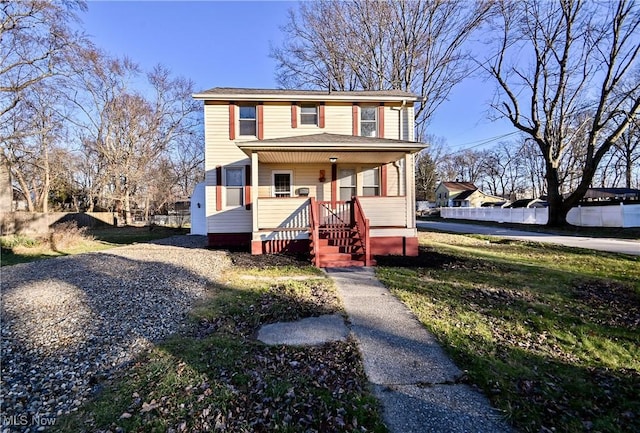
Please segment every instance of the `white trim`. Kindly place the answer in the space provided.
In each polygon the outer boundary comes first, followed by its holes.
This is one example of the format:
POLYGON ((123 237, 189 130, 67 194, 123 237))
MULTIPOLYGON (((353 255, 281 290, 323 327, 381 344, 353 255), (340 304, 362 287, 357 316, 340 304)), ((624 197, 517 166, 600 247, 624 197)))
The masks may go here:
POLYGON ((290 186, 289 197, 294 197, 294 183, 293 170, 272 170, 271 173, 271 197, 276 197, 275 184, 275 175, 278 174, 288 174, 290 177, 290 186))

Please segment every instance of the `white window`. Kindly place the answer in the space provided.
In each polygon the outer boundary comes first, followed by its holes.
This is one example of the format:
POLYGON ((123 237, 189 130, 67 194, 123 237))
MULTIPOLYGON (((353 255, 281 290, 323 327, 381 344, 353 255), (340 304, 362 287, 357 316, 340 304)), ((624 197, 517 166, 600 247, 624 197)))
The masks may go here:
POLYGON ((240 136, 256 136, 257 126, 256 105, 243 105, 238 108, 240 109, 239 126, 240 136))
POLYGON ((300 121, 301 125, 311 125, 318 126, 318 106, 311 104, 302 104, 300 111, 300 121))
POLYGON ((363 196, 380 196, 379 168, 378 166, 374 168, 368 169, 363 171, 363 196))
POLYGON ((356 175, 354 169, 341 169, 339 174, 340 190, 340 201, 346 201, 351 200, 352 197, 356 195, 356 175))
POLYGON ((364 137, 377 137, 377 106, 362 106, 360 109, 360 135, 364 137))
POLYGON ((243 206, 244 186, 244 168, 238 167, 229 167, 225 169, 226 202, 227 207, 243 206))
POLYGON ((273 197, 292 197, 292 171, 272 171, 272 186, 273 190, 272 193, 273 197))

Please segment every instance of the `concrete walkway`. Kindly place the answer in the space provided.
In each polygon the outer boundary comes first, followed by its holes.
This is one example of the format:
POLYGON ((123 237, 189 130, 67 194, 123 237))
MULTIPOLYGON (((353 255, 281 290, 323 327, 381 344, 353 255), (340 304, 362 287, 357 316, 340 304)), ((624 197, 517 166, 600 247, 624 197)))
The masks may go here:
POLYGON ((462 373, 445 354, 436 342, 434 337, 421 325, 412 313, 377 280, 371 268, 327 269, 328 274, 335 282, 351 323, 351 330, 358 342, 363 358, 365 371, 376 396, 382 403, 385 421, 391 433, 462 432, 512 432, 483 395, 466 385, 456 383, 462 373))

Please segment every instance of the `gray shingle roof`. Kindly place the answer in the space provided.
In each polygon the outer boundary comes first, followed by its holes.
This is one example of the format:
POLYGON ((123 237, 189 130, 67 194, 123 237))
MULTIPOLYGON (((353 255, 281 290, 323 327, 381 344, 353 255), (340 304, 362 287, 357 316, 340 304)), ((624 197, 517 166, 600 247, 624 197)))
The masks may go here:
POLYGON ((316 97, 320 96, 335 97, 354 97, 352 98, 365 97, 369 98, 374 97, 386 98, 385 97, 399 98, 418 99, 419 97, 412 93, 399 90, 384 90, 366 91, 362 90, 354 91, 341 91, 315 90, 281 89, 266 89, 244 88, 222 87, 216 87, 203 91, 199 95, 210 95, 214 97, 217 95, 223 96, 232 95, 248 95, 293 96, 312 96, 316 97))
POLYGON ((242 143, 261 144, 267 145, 280 143, 313 144, 317 143, 328 144, 363 144, 361 145, 377 144, 382 145, 387 144, 392 145, 394 144, 409 145, 417 147, 427 147, 424 144, 410 141, 372 137, 355 136, 349 135, 325 133, 319 133, 321 134, 302 135, 260 140, 254 140, 242 143))
POLYGON ((460 191, 473 190, 477 190, 477 188, 473 183, 469 182, 443 182, 444 186, 451 191, 460 191))

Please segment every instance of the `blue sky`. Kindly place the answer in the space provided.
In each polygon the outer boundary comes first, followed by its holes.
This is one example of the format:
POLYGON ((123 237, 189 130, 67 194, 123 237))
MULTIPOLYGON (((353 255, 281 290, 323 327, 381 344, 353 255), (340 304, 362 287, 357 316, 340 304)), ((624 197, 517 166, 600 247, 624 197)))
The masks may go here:
MULTIPOLYGON (((90 1, 88 13, 82 14, 84 29, 96 45, 115 56, 127 56, 139 64, 143 70, 149 70, 160 62, 174 73, 192 79, 198 91, 218 86, 276 88, 274 76, 275 63, 269 56, 269 44, 279 45, 283 39, 279 27, 286 23, 288 9, 297 7, 295 2, 275 1, 252 2, 246 1, 225 2, 221 1, 90 1)), ((455 88, 448 101, 436 112, 429 129, 435 135, 445 137, 452 151, 474 146, 487 139, 514 131, 505 121, 491 122, 488 118, 488 105, 494 88, 493 84, 470 78, 455 88)))

